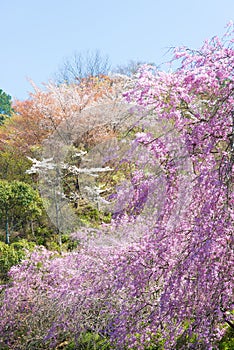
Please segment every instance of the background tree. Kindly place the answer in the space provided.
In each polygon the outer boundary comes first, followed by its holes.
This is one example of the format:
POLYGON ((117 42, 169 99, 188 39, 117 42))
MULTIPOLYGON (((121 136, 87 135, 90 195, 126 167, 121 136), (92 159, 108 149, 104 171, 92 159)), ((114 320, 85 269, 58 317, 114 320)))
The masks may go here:
MULTIPOLYGON (((14 107, 17 114, 13 115, 0 129, 0 149, 4 150, 5 148, 10 146, 17 149, 22 153, 32 156, 37 147, 40 147, 44 139, 54 132, 61 122, 69 121, 70 132, 75 127, 74 122, 79 116, 84 109, 91 107, 100 102, 107 103, 111 101, 122 94, 121 90, 125 82, 119 78, 111 78, 107 76, 99 76, 82 79, 79 84, 61 84, 59 85, 52 83, 45 84, 45 89, 41 90, 34 85, 35 91, 29 100, 23 101, 16 101, 14 107)), ((87 117, 84 122, 87 124, 87 117)))
POLYGON ((30 185, 23 182, 17 181, 7 182, 9 181, 0 180, 0 215, 1 219, 4 224, 5 228, 5 238, 6 244, 10 244, 10 230, 13 229, 13 226, 21 225, 25 226, 28 220, 32 220, 41 215, 43 206, 42 201, 37 191, 33 189, 30 185))
POLYGON ((81 52, 75 53, 72 57, 67 59, 59 70, 55 77, 58 83, 72 84, 73 83, 78 84, 85 78, 95 77, 103 75, 107 76, 109 74, 111 67, 108 56, 106 55, 102 55, 99 50, 94 51, 87 51, 83 53, 81 52))
POLYGON ((11 96, 7 94, 1 89, 0 90, 0 125, 3 124, 3 123, 6 118, 11 116, 13 112, 11 98, 11 96))
POLYGON ((26 170, 30 168, 31 164, 31 161, 23 155, 22 154, 18 148, 9 146, 11 145, 3 145, 5 146, 3 150, 0 150, 0 179, 3 180, 11 181, 15 180, 22 181, 28 183, 32 183, 32 179, 31 178, 26 172, 26 170))
MULTIPOLYGON (((137 72, 142 65, 146 64, 146 62, 140 61, 131 60, 127 63, 128 64, 118 65, 112 70, 115 75, 115 73, 123 75, 131 76, 137 73, 137 72)), ((151 65, 153 64, 151 63, 147 63, 151 65)))

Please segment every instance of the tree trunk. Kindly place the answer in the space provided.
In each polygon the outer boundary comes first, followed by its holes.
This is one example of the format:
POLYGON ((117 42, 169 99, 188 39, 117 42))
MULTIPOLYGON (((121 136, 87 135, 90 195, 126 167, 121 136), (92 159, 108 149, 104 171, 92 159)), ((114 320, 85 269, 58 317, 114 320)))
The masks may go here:
POLYGON ((8 244, 9 246, 10 242, 9 235, 10 237, 9 230, 9 223, 8 212, 6 209, 6 217, 5 226, 6 240, 6 244, 8 244))

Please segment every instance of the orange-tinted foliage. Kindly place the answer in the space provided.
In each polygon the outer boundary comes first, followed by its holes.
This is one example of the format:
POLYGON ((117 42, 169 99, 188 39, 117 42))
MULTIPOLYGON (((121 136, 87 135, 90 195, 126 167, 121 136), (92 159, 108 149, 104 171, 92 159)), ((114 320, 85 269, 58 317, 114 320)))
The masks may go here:
MULTIPOLYGON (((6 122, 0 129, 0 149, 4 149, 6 145, 17 148, 23 153, 30 154, 33 146, 40 146, 43 140, 57 128, 62 121, 71 120, 73 116, 77 121, 77 115, 83 110, 103 101, 113 100, 122 93, 122 82, 118 79, 113 79, 107 76, 101 76, 97 77, 92 77, 82 80, 79 85, 74 84, 70 85, 63 84, 59 85, 51 83, 45 85, 45 92, 35 87, 35 92, 31 94, 30 99, 25 101, 16 101, 14 104, 15 115, 6 122)), ((94 134, 91 139, 95 138, 94 134)), ((100 129, 98 135, 100 136, 100 129)))

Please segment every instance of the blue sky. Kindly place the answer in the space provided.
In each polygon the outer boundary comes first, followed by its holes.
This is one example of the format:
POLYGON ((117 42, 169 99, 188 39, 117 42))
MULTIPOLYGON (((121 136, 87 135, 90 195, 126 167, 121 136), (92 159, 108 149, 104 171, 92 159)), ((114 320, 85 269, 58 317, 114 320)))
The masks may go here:
POLYGON ((0 88, 15 98, 26 99, 31 88, 28 78, 32 79, 38 84, 48 81, 58 70, 66 58, 71 57, 76 52, 99 49, 104 55, 108 55, 113 65, 124 64, 133 59, 160 64, 171 57, 165 55, 169 47, 185 45, 194 48, 198 48, 204 40, 215 35, 222 35, 226 24, 234 18, 234 0, 102 0, 12 0, 6 1, 0 0, 1 36, 0 67, 0 88))

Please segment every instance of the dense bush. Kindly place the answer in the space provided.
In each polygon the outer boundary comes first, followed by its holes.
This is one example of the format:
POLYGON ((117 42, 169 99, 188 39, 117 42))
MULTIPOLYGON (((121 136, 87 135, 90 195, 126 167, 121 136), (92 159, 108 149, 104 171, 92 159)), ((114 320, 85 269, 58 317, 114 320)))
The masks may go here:
POLYGON ((8 278, 7 274, 11 267, 18 264, 26 257, 27 253, 27 251, 31 251, 34 248, 35 244, 31 242, 29 242, 24 239, 17 242, 15 242, 10 245, 0 242, 0 281, 5 282, 8 278))

